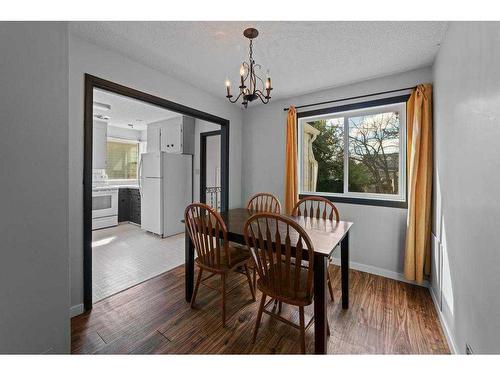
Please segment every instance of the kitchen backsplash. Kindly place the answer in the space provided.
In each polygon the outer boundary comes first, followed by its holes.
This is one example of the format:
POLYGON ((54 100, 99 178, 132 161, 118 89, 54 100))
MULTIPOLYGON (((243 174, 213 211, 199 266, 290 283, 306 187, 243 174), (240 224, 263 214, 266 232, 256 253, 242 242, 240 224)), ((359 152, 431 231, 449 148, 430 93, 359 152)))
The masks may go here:
POLYGON ((93 169, 93 172, 92 181, 94 185, 103 184, 107 182, 107 175, 105 169, 93 169))
POLYGON ((135 187, 139 185, 138 179, 119 179, 109 180, 107 175, 105 169, 93 169, 93 186, 105 185, 122 186, 135 187))

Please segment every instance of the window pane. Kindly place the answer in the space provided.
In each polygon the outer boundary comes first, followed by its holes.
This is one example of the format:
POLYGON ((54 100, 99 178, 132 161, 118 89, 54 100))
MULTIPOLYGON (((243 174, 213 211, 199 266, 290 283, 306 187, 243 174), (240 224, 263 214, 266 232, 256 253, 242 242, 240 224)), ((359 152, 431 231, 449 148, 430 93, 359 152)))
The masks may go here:
POLYGON ((137 179, 138 149, 138 144, 125 143, 119 142, 107 142, 107 165, 106 172, 109 179, 137 179))
POLYGON ((399 163, 400 141, 399 137, 400 125, 400 116, 398 112, 383 112, 385 113, 374 114, 349 118, 349 180, 348 187, 350 192, 359 192, 389 194, 398 194, 399 176, 399 163))
POLYGON ((343 162, 343 136, 344 118, 331 118, 305 122, 303 126, 301 153, 302 167, 301 175, 302 185, 301 191, 314 192, 324 192, 343 193, 343 175, 344 171, 343 162))

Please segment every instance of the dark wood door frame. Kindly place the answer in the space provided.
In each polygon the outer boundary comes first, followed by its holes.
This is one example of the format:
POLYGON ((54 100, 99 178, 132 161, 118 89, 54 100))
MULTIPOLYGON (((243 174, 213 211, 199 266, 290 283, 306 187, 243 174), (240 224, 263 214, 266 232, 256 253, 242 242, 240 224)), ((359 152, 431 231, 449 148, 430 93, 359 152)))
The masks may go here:
MULTIPOLYGON (((200 133, 200 202, 206 203, 206 145, 207 137, 214 136, 221 136, 221 129, 216 131, 212 131, 200 133)), ((222 152, 221 154, 221 167, 222 165, 222 152)), ((222 177, 221 182, 222 184, 222 177)), ((222 197, 222 191, 221 194, 222 197)))
POLYGON ((84 204, 83 213, 83 234, 84 246, 83 251, 84 303, 85 310, 90 310, 92 306, 92 184, 93 119, 93 90, 97 88, 138 100, 184 115, 205 121, 221 125, 221 184, 222 188, 221 197, 221 211, 227 211, 229 204, 229 120, 180 104, 122 85, 85 73, 84 80, 84 157, 83 180, 83 200, 84 204))

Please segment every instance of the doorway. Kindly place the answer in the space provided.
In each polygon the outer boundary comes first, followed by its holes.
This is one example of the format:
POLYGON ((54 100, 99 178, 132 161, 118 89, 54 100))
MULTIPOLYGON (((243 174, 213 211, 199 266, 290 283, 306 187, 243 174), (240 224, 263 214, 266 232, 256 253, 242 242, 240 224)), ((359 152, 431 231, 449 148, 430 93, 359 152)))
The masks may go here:
POLYGON ((91 310, 93 301, 92 280, 92 219, 93 209, 92 188, 94 167, 93 167, 94 104, 94 89, 101 90, 133 99, 197 120, 217 124, 220 128, 220 185, 221 189, 220 196, 220 210, 224 211, 228 209, 229 195, 229 121, 220 117, 201 111, 152 95, 109 81, 85 73, 84 132, 84 174, 83 179, 84 189, 84 206, 83 215, 84 221, 84 306, 85 310, 91 310))
POLYGON ((222 192, 220 175, 221 167, 221 146, 221 131, 212 131, 210 132, 204 132, 200 134, 200 202, 207 204, 219 212, 221 211, 221 190, 222 192))
POLYGON ((93 118, 92 243, 92 284, 93 304, 168 271, 184 263, 184 226, 181 222, 185 207, 193 201, 192 167, 195 120, 157 106, 99 89, 94 89, 93 118), (181 148, 177 141, 181 126, 187 142, 181 148), (176 143, 178 150, 162 153, 162 149, 172 150, 171 143, 176 143), (168 174, 161 169, 161 163, 153 163, 157 160, 163 162, 168 174))

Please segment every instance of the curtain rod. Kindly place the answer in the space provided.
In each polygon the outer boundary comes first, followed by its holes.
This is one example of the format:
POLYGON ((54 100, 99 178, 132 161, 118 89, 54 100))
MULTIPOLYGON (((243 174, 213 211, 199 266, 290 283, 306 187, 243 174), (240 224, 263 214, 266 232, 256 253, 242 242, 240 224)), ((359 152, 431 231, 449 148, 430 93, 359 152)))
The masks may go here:
MULTIPOLYGON (((362 98, 367 97, 374 96, 391 93, 400 91, 411 90, 416 88, 416 86, 412 86, 412 87, 403 88, 394 90, 384 91, 370 94, 362 95, 351 97, 346 98, 327 101, 310 104, 298 106, 294 108, 298 109, 326 104, 331 103, 362 98)), ((288 108, 284 108, 284 111, 288 111, 290 109, 288 108)))

